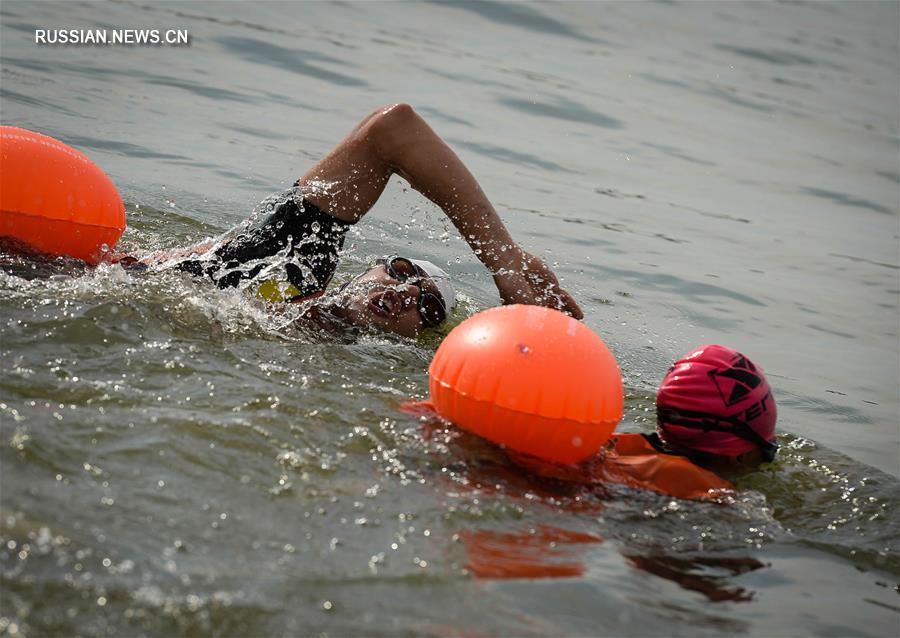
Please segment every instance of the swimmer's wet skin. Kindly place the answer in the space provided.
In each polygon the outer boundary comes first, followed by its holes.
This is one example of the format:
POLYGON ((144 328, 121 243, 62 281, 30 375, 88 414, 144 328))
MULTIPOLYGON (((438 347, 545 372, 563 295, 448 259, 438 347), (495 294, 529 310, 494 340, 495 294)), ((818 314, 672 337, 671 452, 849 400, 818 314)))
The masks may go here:
MULTIPOLYGON (((430 262, 422 260, 413 260, 398 256, 391 256, 378 261, 390 277, 403 284, 413 284, 420 288, 416 303, 420 318, 424 327, 436 327, 446 320, 449 309, 455 305, 455 293, 447 273, 430 262)), ((378 302, 378 307, 389 309, 385 307, 384 296, 378 302)))
POLYGON ((311 310, 317 311, 310 317, 315 320, 323 318, 322 313, 340 320, 344 326, 365 330, 370 329, 413 337, 425 329, 436 326, 443 322, 456 302, 456 297, 449 275, 430 262, 395 256, 380 259, 378 265, 349 282, 336 293, 322 298, 311 310))
MULTIPOLYGON (((372 112, 335 148, 287 190, 262 202, 249 222, 224 243, 211 250, 198 248, 176 267, 195 275, 210 278, 220 289, 252 283, 260 296, 269 301, 302 301, 322 294, 333 276, 348 227, 361 219, 379 198, 392 175, 400 175, 442 209, 492 275, 503 302, 555 307, 581 320, 582 310, 543 261, 523 250, 510 235, 476 180, 456 155, 408 104, 391 104, 372 112)), ((328 313, 353 325, 411 336, 444 320, 452 304, 440 281, 450 282, 446 274, 403 272, 395 262, 369 271, 356 281, 380 288, 380 301, 344 308, 333 302, 326 304, 328 313), (417 310, 414 321, 404 317, 410 301, 417 310), (443 311, 437 311, 437 300, 443 298, 443 311), (388 290, 397 291, 401 303, 388 290)), ((423 262, 406 259, 416 271, 423 262)), ((314 319, 321 311, 304 314, 314 319)))

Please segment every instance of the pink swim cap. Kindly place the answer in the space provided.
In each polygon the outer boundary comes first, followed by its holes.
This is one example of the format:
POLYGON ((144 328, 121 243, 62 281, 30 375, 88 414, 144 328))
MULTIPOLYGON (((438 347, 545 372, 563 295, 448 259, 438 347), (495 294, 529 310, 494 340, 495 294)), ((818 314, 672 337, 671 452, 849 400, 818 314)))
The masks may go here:
POLYGON ((771 460, 777 447, 774 443, 777 414, 776 404, 762 370, 737 351, 720 345, 705 345, 697 348, 675 362, 663 379, 657 394, 658 433, 666 444, 676 449, 690 450, 731 457, 740 455, 758 447, 764 451, 767 460, 771 460))

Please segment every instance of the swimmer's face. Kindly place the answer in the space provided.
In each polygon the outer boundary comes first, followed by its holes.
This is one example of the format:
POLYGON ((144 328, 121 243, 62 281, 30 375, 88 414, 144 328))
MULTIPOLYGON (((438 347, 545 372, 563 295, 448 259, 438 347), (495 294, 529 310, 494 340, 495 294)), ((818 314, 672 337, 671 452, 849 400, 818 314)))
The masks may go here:
POLYGON ((362 328, 373 328, 379 331, 397 334, 408 337, 415 337, 425 329, 422 312, 428 313, 428 295, 441 297, 436 285, 429 277, 405 277, 402 273, 396 276, 390 273, 386 265, 379 265, 356 278, 339 293, 336 305, 332 307, 331 312, 350 325, 362 328), (419 310, 423 304, 419 298, 425 294, 424 310, 419 310))

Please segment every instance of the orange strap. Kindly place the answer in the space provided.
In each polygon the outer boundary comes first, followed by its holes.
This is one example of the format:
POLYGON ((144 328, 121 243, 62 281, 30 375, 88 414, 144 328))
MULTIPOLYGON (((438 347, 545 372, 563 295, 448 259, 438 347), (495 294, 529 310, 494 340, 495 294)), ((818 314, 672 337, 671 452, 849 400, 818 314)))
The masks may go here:
POLYGON ((717 497, 722 491, 734 490, 734 485, 715 474, 696 465, 684 457, 661 453, 654 449, 641 434, 624 433, 614 435, 611 440, 613 447, 607 454, 605 462, 596 465, 596 471, 606 480, 644 489, 648 489, 679 498, 690 499, 708 499, 717 497))

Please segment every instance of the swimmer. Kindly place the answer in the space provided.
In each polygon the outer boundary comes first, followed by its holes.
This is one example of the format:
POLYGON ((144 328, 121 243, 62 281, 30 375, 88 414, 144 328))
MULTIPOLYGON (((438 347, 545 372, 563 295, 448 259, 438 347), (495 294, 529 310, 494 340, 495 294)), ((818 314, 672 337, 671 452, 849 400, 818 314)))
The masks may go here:
POLYGON ((221 288, 235 287, 250 279, 262 296, 271 301, 297 302, 322 297, 304 311, 301 321, 323 326, 342 325, 412 336, 445 320, 456 300, 448 274, 431 263, 396 255, 386 258, 336 293, 322 296, 335 271, 346 232, 374 206, 392 175, 398 175, 442 209, 492 275, 503 304, 529 304, 556 308, 581 320, 583 313, 571 295, 560 287, 557 277, 542 260, 522 249, 513 239, 479 184, 453 151, 408 104, 393 104, 377 109, 361 121, 342 142, 296 181, 293 187, 262 202, 246 224, 218 239, 175 252, 151 256, 144 262, 164 262, 179 269, 211 280, 221 288))

